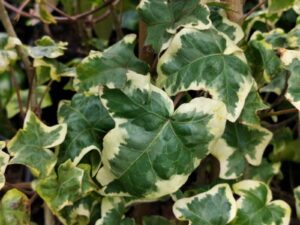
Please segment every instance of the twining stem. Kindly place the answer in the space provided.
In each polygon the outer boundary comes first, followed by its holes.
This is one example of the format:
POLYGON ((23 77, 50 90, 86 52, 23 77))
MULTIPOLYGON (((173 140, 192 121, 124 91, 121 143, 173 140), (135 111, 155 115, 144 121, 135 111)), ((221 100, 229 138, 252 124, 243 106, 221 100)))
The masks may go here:
POLYGON ((248 12, 243 16, 243 21, 258 9, 262 7, 266 2, 266 0, 262 0, 264 1, 261 1, 248 12))
POLYGON ((23 9, 29 4, 31 0, 25 0, 21 5, 19 8, 19 12, 16 13, 15 18, 14 16, 14 20, 16 20, 16 21, 20 19, 20 13, 18 13, 24 10, 23 9))
MULTIPOLYGON (((24 65, 24 66, 29 84, 29 90, 27 106, 27 110, 28 110, 30 105, 34 108, 36 104, 35 93, 35 87, 34 70, 27 54, 22 45, 18 45, 17 44, 16 49, 24 65)), ((17 36, 9 17, 6 10, 4 6, 4 0, 0 0, 0 19, 7 33, 10 37, 14 37, 17 38, 17 36)))
POLYGON ((292 109, 286 109, 278 111, 268 112, 264 114, 262 114, 263 119, 264 117, 275 116, 290 114, 299 112, 299 110, 295 108, 290 108, 292 109))
MULTIPOLYGON (((115 31, 116 29, 117 38, 118 40, 122 39, 123 35, 124 36, 121 25, 121 21, 119 19, 117 14, 116 13, 115 6, 112 4, 111 4, 108 6, 114 23, 115 31)), ((107 2, 107 1, 108 0, 104 1, 107 2)))
POLYGON ((44 224, 47 225, 55 225, 55 219, 53 215, 47 205, 44 202, 44 224))
POLYGON ((185 94, 184 92, 181 92, 177 94, 173 102, 174 108, 176 108, 176 107, 180 101, 181 99, 185 94))

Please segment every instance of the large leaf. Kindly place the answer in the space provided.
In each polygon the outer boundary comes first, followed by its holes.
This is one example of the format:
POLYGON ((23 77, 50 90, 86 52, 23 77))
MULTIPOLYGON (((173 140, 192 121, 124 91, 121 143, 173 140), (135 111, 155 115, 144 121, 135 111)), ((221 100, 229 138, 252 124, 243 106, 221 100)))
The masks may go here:
POLYGON ((75 167, 73 163, 69 160, 59 166, 58 169, 57 174, 54 172, 49 176, 45 178, 37 180, 34 184, 34 188, 39 195, 46 203, 54 214, 57 215, 64 223, 64 218, 60 216, 60 210, 61 210, 68 206, 73 206, 75 202, 89 193, 96 189, 95 185, 91 179, 89 174, 90 172, 90 167, 87 165, 80 165, 80 167, 75 167))
POLYGON ((260 165, 264 151, 266 147, 269 143, 272 137, 272 133, 266 129, 262 127, 255 125, 251 125, 241 124, 237 122, 235 123, 228 122, 224 133, 221 139, 219 139, 217 143, 214 147, 212 154, 219 160, 220 164, 220 177, 224 179, 234 179, 240 177, 243 173, 247 164, 248 163, 254 166, 260 165))
POLYGON ((173 211, 175 215, 178 219, 183 220, 189 221, 189 225, 209 225, 214 224, 223 225, 227 224, 234 219, 237 210, 236 203, 231 190, 228 184, 218 184, 211 189, 205 192, 189 198, 184 198, 176 201, 173 207, 173 211))
POLYGON ((5 146, 5 142, 1 141, 0 142, 0 191, 3 186, 4 186, 5 182, 5 175, 4 175, 7 165, 9 161, 9 155, 2 151, 2 150, 5 146))
POLYGON ((200 161, 209 153, 212 146, 224 131, 226 113, 225 106, 221 102, 205 98, 196 98, 186 104, 181 105, 175 112, 171 99, 161 90, 150 84, 150 77, 129 72, 127 76, 128 81, 127 86, 122 90, 105 88, 101 98, 116 123, 116 127, 107 134, 104 138, 103 161, 104 166, 98 175, 101 183, 106 186, 102 192, 106 195, 128 195, 149 198, 157 198, 174 192, 185 183, 192 171, 199 165, 200 161))
POLYGON ((30 168, 31 172, 36 176, 41 176, 41 177, 49 175, 52 171, 55 165, 56 161, 56 157, 50 149, 62 143, 66 135, 67 129, 66 124, 62 124, 49 127, 42 123, 32 111, 28 111, 24 123, 23 129, 19 130, 17 134, 8 143, 7 147, 10 154, 13 158, 11 159, 10 164, 22 164, 30 168))
POLYGON ((98 96, 85 96, 82 94, 76 94, 72 99, 72 101, 62 101, 58 111, 58 118, 60 123, 66 123, 68 126, 68 131, 65 140, 59 148, 58 155, 58 162, 63 162, 70 158, 77 165, 89 152, 90 154, 89 159, 93 169, 93 173, 95 173, 99 167, 101 161, 100 150, 102 147, 102 139, 107 132, 114 127, 114 122, 110 117, 108 113, 101 103, 98 96))
POLYGON ((245 100, 252 86, 253 80, 251 76, 242 51, 230 40, 214 29, 200 30, 184 28, 173 39, 168 49, 159 60, 158 64, 159 84, 166 88, 167 93, 174 96, 176 93, 188 90, 207 90, 214 99, 224 102, 227 108, 228 114, 228 120, 235 121, 238 117, 244 105, 245 100))
POLYGON ((192 27, 202 29, 210 27, 211 23, 209 19, 209 9, 198 0, 173 0, 169 1, 165 0, 142 0, 138 7, 138 12, 142 19, 147 25, 147 37, 145 43, 147 45, 151 45, 152 47, 157 53, 166 48, 169 41, 179 28, 186 27, 192 27))
POLYGON ((67 43, 63 42, 59 42, 57 43, 52 39, 48 36, 45 36, 40 39, 36 41, 36 46, 33 47, 29 46, 27 48, 28 53, 31 57, 35 59, 48 58, 56 58, 63 55, 66 48, 67 43))
POLYGON ((286 50, 281 57, 281 58, 283 62, 286 66, 290 73, 290 76, 288 82, 288 87, 285 96, 299 111, 300 109, 300 94, 299 90, 300 80, 300 51, 292 50, 286 50))
POLYGON ((28 207, 30 203, 29 200, 25 194, 16 189, 12 189, 8 191, 7 191, 3 197, 2 198, 0 206, 0 224, 3 225, 30 225, 30 212, 28 207))
POLYGON ((267 185, 262 182, 250 180, 245 180, 233 185, 233 189, 236 194, 240 196, 237 202, 238 209, 236 218, 234 220, 230 225, 247 225, 251 224, 260 225, 288 225, 290 220, 291 210, 289 205, 283 201, 279 200, 272 201, 272 195, 271 191, 267 185))
POLYGON ((96 87, 100 85, 112 85, 115 87, 122 87, 126 81, 126 73, 131 70, 142 74, 147 74, 148 66, 142 61, 137 58, 134 54, 134 43, 137 35, 132 34, 126 36, 119 42, 104 51, 103 53, 99 52, 91 52, 89 56, 82 61, 77 67, 78 81, 78 85, 79 89, 83 91, 87 91, 96 87))

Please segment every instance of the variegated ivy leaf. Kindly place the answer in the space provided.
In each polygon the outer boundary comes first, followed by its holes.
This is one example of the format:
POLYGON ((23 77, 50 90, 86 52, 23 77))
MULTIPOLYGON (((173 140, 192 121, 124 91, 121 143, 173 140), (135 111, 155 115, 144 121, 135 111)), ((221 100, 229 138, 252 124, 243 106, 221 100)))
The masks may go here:
POLYGON ((300 79, 300 51, 292 50, 285 50, 282 55, 281 58, 282 61, 289 71, 290 72, 290 76, 288 82, 288 87, 285 96, 299 111, 300 109, 300 95, 299 91, 300 79))
POLYGON ((300 186, 296 187, 293 191, 294 191, 294 195, 295 201, 296 211, 298 219, 300 219, 300 186))
POLYGON ((0 73, 9 70, 10 65, 12 65, 18 58, 18 56, 15 50, 15 46, 20 45, 21 45, 21 43, 19 39, 13 37, 9 37, 6 33, 1 33, 0 31, 0 73))
POLYGON ((241 176, 243 173, 247 164, 248 163, 254 166, 257 166, 261 164, 263 154, 265 149, 269 143, 272 137, 272 133, 266 129, 258 125, 251 125, 236 123, 227 122, 225 131, 221 139, 219 139, 212 152, 213 155, 219 160, 220 164, 220 177, 224 179, 235 179, 241 176))
POLYGON ((30 220, 29 201, 29 200, 25 194, 16 189, 12 189, 8 191, 7 191, 3 197, 2 198, 0 206, 0 224, 3 225, 29 225, 31 224, 30 220))
POLYGON ((130 224, 134 225, 134 220, 132 223, 129 218, 125 218, 124 214, 125 212, 125 203, 123 199, 119 197, 106 197, 102 199, 101 210, 101 218, 97 221, 95 225, 130 225, 130 224))
POLYGON ((257 181, 249 180, 245 180, 240 182, 233 185, 233 189, 236 194, 240 196, 237 202, 238 211, 236 217, 232 223, 229 224, 234 225, 247 225, 251 224, 260 225, 288 225, 290 220, 291 210, 289 205, 283 201, 279 200, 272 201, 272 193, 269 187, 265 183, 257 181))
POLYGON ((68 206, 73 206, 75 202, 84 197, 89 193, 96 190, 96 186, 95 185, 90 177, 90 166, 86 164, 81 164, 77 167, 69 160, 62 164, 58 168, 57 174, 53 171, 48 177, 38 180, 33 184, 34 188, 39 195, 46 203, 53 213, 58 216, 61 221, 66 224, 65 219, 61 215, 61 210, 68 206))
POLYGON ((285 1, 279 0, 268 0, 268 9, 270 13, 274 13, 281 12, 285 11, 293 7, 295 0, 283 0, 285 1))
MULTIPOLYGON (((40 102, 42 97, 43 99, 41 106, 42 109, 48 107, 52 105, 52 101, 50 96, 48 92, 45 96, 44 94, 47 88, 46 86, 39 86, 37 87, 36 88, 36 94, 37 102, 40 102)), ((19 109, 18 98, 16 93, 14 93, 5 107, 7 112, 7 116, 8 118, 12 118, 13 117, 19 113, 19 109)), ((28 95, 28 89, 26 90, 21 90, 20 92, 21 102, 22 100, 23 111, 26 111, 26 107, 28 95)))
POLYGON ((60 163, 70 159, 77 165, 87 154, 91 154, 87 159, 92 166, 93 174, 98 170, 101 162, 100 149, 102 149, 102 139, 107 132, 114 127, 114 122, 100 101, 99 96, 85 96, 82 94, 75 94, 71 101, 61 101, 58 112, 58 118, 60 123, 66 123, 68 126, 68 131, 64 142, 60 145, 58 153, 58 162, 60 163))
POLYGON ((212 23, 217 30, 225 34, 235 43, 237 43, 243 39, 244 35, 242 28, 237 24, 231 21, 227 18, 226 11, 218 7, 214 7, 210 9, 210 19, 212 22, 212 23))
POLYGON ((14 137, 8 143, 7 147, 8 151, 13 158, 11 159, 10 164, 22 164, 29 167, 34 176, 41 177, 47 176, 52 172, 54 167, 56 163, 56 157, 50 149, 60 144, 64 141, 66 135, 67 129, 66 124, 62 124, 49 127, 42 123, 34 113, 28 110, 24 123, 23 129, 20 129, 14 137))
POLYGON ((52 38, 48 36, 45 36, 40 39, 36 41, 36 46, 32 47, 33 46, 28 46, 27 49, 28 53, 31 57, 35 59, 48 58, 56 58, 63 55, 66 48, 67 44, 66 42, 60 42, 56 43, 52 38))
POLYGON ((214 224, 223 225, 227 224, 234 219, 237 210, 236 203, 231 190, 228 184, 218 184, 211 189, 203 193, 194 196, 189 198, 184 198, 176 201, 173 207, 173 211, 176 217, 181 220, 189 221, 189 225, 209 225, 214 224))
POLYGON ((186 27, 192 27, 200 29, 204 29, 211 26, 211 22, 209 19, 209 9, 198 0, 170 0, 172 1, 164 0, 142 0, 138 6, 138 10, 139 14, 142 19, 147 25, 147 37, 145 43, 147 45, 151 45, 152 47, 157 53, 167 48, 167 45, 179 28, 186 27))
POLYGON ((153 199, 175 192, 184 184, 193 170, 199 165, 200 161, 209 153, 212 146, 223 132, 225 123, 226 111, 224 104, 215 100, 204 98, 195 98, 191 102, 181 105, 174 113, 174 107, 172 102, 165 92, 150 84, 150 76, 143 76, 133 73, 127 73, 128 82, 124 90, 104 88, 101 98, 116 123, 116 127, 104 137, 103 162, 104 166, 97 175, 100 183, 106 186, 103 190, 104 195, 122 195, 153 199))
POLYGON ((5 182, 5 175, 4 175, 7 165, 9 161, 9 155, 2 151, 2 150, 5 146, 5 142, 1 141, 0 142, 0 191, 3 186, 4 186, 5 182))
POLYGON ((234 122, 238 117, 244 105, 245 100, 253 84, 253 80, 251 76, 242 51, 229 39, 214 29, 200 30, 185 28, 178 33, 171 42, 170 46, 159 60, 158 65, 159 85, 165 88, 168 94, 175 95, 176 93, 188 90, 205 90, 209 92, 213 99, 221 101, 225 103, 228 113, 227 119, 234 122))
POLYGON ((263 159, 262 163, 258 166, 249 166, 246 172, 245 173, 245 177, 255 180, 261 181, 269 184, 274 176, 280 173, 281 162, 273 163, 268 162, 266 159, 263 159))
POLYGON ((48 7, 46 3, 47 0, 36 0, 37 4, 36 6, 39 17, 44 23, 49 24, 54 24, 56 23, 56 19, 55 18, 51 13, 52 8, 48 7))
POLYGON ((256 125, 260 125, 260 119, 257 114, 258 111, 261 110, 268 108, 269 107, 265 104, 264 103, 255 87, 253 86, 249 94, 246 99, 244 107, 239 118, 239 121, 244 124, 256 125))
POLYGON ((100 85, 108 85, 113 86, 119 88, 125 85, 126 79, 126 73, 129 71, 134 71, 141 74, 146 74, 148 70, 148 66, 142 61, 137 58, 134 54, 134 43, 137 35, 132 34, 126 36, 119 42, 107 49, 103 52, 91 52, 89 56, 82 61, 77 67, 78 83, 79 90, 84 91, 88 91, 100 85))
POLYGON ((144 217, 143 220, 143 225, 172 225, 172 223, 170 221, 163 217, 159 216, 150 216, 148 217, 144 217))

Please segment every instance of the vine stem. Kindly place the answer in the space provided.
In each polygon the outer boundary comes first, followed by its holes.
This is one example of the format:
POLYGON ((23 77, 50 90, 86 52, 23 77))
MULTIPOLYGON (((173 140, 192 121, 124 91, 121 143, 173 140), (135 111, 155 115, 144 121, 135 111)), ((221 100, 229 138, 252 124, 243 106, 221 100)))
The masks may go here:
POLYGON ((267 112, 267 113, 262 115, 263 119, 265 117, 273 116, 276 116, 290 114, 299 112, 299 110, 295 108, 290 108, 292 109, 286 109, 278 111, 271 112, 267 112))
POLYGON ((243 0, 225 0, 225 1, 229 6, 230 10, 228 10, 227 14, 229 19, 232 21, 237 23, 241 25, 243 21, 243 0))
POLYGON ((248 12, 243 16, 243 21, 258 9, 262 7, 266 2, 265 0, 264 0, 262 1, 261 1, 248 12))
POLYGON ((53 215, 50 210, 48 206, 44 203, 44 207, 43 205, 44 211, 44 224, 47 225, 55 225, 55 220, 53 215))
MULTIPOLYGON (((29 89, 27 105, 27 109, 28 111, 30 104, 32 107, 36 105, 35 92, 35 87, 34 70, 32 66, 28 56, 22 45, 18 45, 17 44, 16 49, 24 65, 24 69, 25 69, 30 88, 29 89)), ((11 22, 6 10, 4 6, 4 0, 0 0, 0 19, 5 29, 9 36, 16 38, 18 38, 11 22)))
POLYGON ((14 18, 15 22, 16 21, 20 19, 20 13, 19 12, 24 11, 22 10, 29 4, 31 0, 25 0, 18 9, 20 9, 18 10, 20 11, 16 13, 15 17, 14 18))
POLYGON ((181 92, 177 94, 174 100, 173 105, 174 103, 174 108, 176 108, 176 107, 180 101, 181 99, 185 94, 184 92, 181 92))

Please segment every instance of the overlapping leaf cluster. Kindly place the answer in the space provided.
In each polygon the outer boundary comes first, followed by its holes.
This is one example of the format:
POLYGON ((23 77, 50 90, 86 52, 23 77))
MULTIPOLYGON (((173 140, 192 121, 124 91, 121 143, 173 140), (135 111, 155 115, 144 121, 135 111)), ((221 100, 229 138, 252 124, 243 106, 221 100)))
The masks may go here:
MULTIPOLYGON (((300 110, 299 79, 300 74, 299 29, 298 25, 288 33, 278 29, 267 33, 253 33, 245 48, 240 47, 244 34, 241 27, 227 19, 224 9, 196 0, 142 0, 137 9, 141 19, 148 25, 146 44, 153 48, 158 58, 156 72, 150 74, 150 66, 136 57, 134 51, 136 35, 131 34, 102 52, 93 51, 74 68, 70 68, 58 62, 55 58, 63 54, 66 43, 56 43, 48 37, 41 38, 34 47, 27 47, 29 55, 33 58, 37 73, 37 81, 41 85, 50 80, 60 81, 61 76, 70 76, 75 94, 71 100, 65 100, 60 103, 57 115, 59 125, 47 127, 31 110, 27 113, 23 127, 8 143, 0 142, 0 188, 5 182, 4 172, 7 164, 24 164, 36 178, 32 183, 33 188, 63 224, 134 225, 135 220, 124 215, 134 202, 153 201, 172 196, 174 201, 173 210, 174 222, 158 216, 144 218, 143 225, 161 224, 172 225, 181 220, 193 225, 213 224, 220 225, 266 224, 287 225, 291 214, 290 206, 282 200, 272 201, 272 193, 268 185, 274 175, 279 173, 281 160, 288 148, 278 139, 273 140, 272 164, 263 156, 274 134, 263 126, 257 112, 269 108, 261 98, 261 92, 272 92, 286 97, 291 104, 300 110), (180 191, 191 175, 208 156, 216 158, 220 166, 217 183, 191 196, 186 193, 179 198, 175 197, 180 191), (185 96, 175 106, 173 100, 181 95, 185 96)), ((7 201, 23 201, 18 208, 26 221, 18 224, 28 224, 30 220, 24 205, 28 200, 19 193, 8 192, 1 202, 0 215, 10 210, 7 201)), ((268 17, 279 11, 275 1, 271 1, 268 17)), ((245 34, 255 22, 249 18, 245 34)), ((12 224, 11 218, 3 217, 3 224, 12 224)), ((295 160, 296 156, 288 154, 288 160, 295 160)), ((299 187, 294 192, 299 201, 299 187)), ((10 63, 6 63, 2 68, 6 70, 10 63)), ((288 7, 296 7, 293 1, 288 7)))

